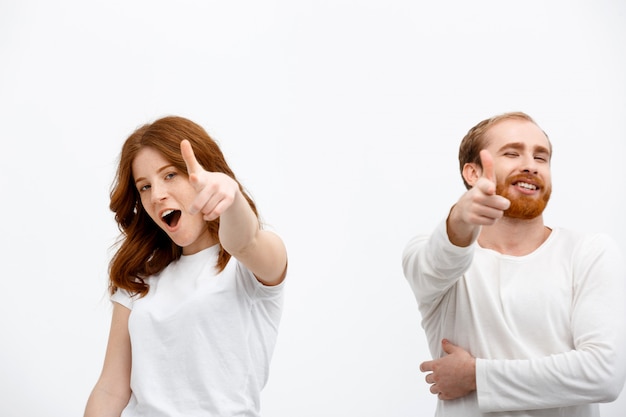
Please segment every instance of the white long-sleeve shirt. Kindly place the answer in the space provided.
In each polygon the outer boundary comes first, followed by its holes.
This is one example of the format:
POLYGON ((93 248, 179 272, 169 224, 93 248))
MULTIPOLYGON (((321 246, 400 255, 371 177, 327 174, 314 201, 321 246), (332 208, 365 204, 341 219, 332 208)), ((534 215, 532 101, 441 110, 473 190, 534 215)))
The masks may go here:
POLYGON ((509 256, 481 247, 476 243, 464 248, 455 246, 449 241, 444 220, 430 236, 418 236, 408 243, 403 254, 404 273, 415 295, 433 359, 444 356, 440 341, 445 338, 467 350, 476 358, 476 392, 454 401, 438 401, 436 416, 455 417, 491 416, 495 417, 548 416, 588 417, 599 416, 597 403, 615 400, 623 387, 626 376, 626 269, 623 258, 615 242, 604 234, 582 235, 563 229, 554 229, 547 240, 533 252, 524 256, 509 256))

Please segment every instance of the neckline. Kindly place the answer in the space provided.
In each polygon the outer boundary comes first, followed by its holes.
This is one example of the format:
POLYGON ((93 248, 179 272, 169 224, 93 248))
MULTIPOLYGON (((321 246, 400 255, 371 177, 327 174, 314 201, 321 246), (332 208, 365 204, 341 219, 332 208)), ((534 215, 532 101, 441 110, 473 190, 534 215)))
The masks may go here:
POLYGON ((541 251, 543 247, 547 246, 555 237, 556 234, 558 234, 558 229, 545 226, 546 229, 550 231, 546 238, 541 244, 531 251, 527 253, 522 255, 518 255, 506 254, 493 249, 481 246, 476 240, 477 247, 483 250, 492 252, 496 254, 501 257, 512 259, 522 259, 533 256, 535 254, 541 251))
POLYGON ((191 261, 195 259, 202 258, 209 256, 218 256, 221 247, 219 243, 213 245, 192 254, 182 254, 180 258, 181 261, 191 261))

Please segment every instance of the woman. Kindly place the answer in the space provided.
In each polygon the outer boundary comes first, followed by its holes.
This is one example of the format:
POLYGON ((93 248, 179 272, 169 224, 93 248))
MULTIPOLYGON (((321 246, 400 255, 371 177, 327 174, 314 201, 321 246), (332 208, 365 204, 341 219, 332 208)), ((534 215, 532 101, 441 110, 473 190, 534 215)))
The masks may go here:
POLYGON ((218 146, 201 127, 189 120, 178 117, 166 117, 137 129, 124 143, 109 205, 122 232, 120 245, 110 264, 110 288, 113 310, 110 333, 102 372, 87 402, 85 417, 116 416, 258 416, 260 392, 266 382, 282 309, 283 287, 287 266, 286 248, 279 236, 261 228, 255 204, 238 182, 218 146))

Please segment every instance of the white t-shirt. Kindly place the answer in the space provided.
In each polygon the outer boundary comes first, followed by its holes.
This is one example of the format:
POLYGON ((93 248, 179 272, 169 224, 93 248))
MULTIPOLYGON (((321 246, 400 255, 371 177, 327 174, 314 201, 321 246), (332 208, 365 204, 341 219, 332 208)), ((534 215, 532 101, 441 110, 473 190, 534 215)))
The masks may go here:
POLYGON ((126 291, 118 290, 111 299, 132 310, 129 319, 129 329, 132 351, 131 398, 121 417, 226 416, 256 417, 260 415, 260 393, 268 378, 270 361, 275 344, 282 310, 284 284, 272 287, 261 284, 254 275, 233 257, 221 273, 216 273, 215 265, 219 251, 219 244, 192 255, 183 256, 147 281, 150 286, 148 294, 142 298, 129 296, 126 291))
POLYGON ((625 264, 616 244, 607 235, 584 235, 561 229, 554 229, 548 239, 533 252, 525 256, 509 256, 481 247, 476 243, 465 248, 452 245, 447 236, 445 222, 442 222, 432 235, 416 237, 408 243, 403 255, 404 273, 416 297, 433 358, 444 356, 440 341, 445 338, 467 350, 476 358, 476 392, 454 401, 438 401, 437 416, 454 417, 552 416, 589 417, 600 415, 596 403, 614 400, 623 386, 626 375, 626 357, 625 264))

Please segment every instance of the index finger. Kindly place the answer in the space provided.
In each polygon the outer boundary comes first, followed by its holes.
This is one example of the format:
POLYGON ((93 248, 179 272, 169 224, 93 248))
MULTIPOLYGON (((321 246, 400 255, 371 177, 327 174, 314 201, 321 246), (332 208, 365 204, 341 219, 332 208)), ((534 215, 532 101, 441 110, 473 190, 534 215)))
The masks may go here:
POLYGON ((181 153, 184 161, 186 165, 187 169, 189 175, 196 174, 200 173, 203 169, 199 162, 197 160, 193 151, 193 149, 189 141, 185 139, 180 143, 181 153))
POLYGON ((495 183, 496 182, 494 165, 493 158, 491 154, 488 150, 484 149, 480 151, 480 157, 482 168, 482 174, 481 176, 495 183))
POLYGON ((419 368, 421 372, 428 372, 433 370, 432 367, 432 365, 433 361, 425 361, 420 364, 419 368))

